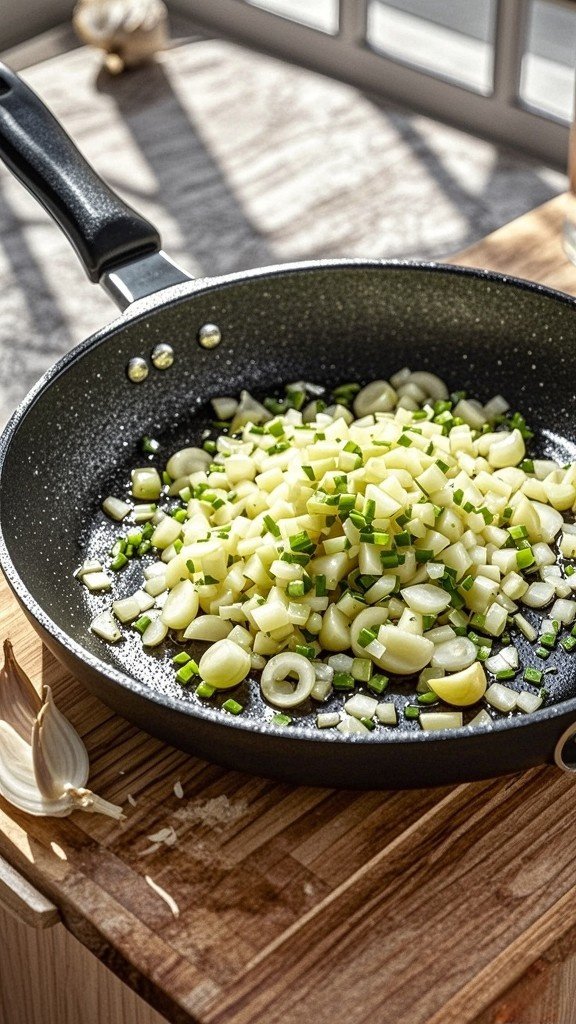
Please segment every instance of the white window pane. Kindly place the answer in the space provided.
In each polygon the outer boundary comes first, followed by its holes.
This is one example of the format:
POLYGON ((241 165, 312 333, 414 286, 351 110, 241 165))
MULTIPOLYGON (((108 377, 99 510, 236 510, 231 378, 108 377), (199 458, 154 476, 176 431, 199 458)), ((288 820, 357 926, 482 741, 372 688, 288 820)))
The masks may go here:
POLYGON ((576 53, 576 9, 544 0, 534 0, 530 3, 526 46, 522 61, 520 89, 520 99, 525 105, 569 123, 573 118, 576 53))
POLYGON ((250 4, 290 20, 294 21, 330 34, 337 34, 339 25, 338 8, 338 0, 245 0, 250 4))
POLYGON ((488 96, 492 91, 495 0, 369 0, 367 32, 367 42, 374 49, 384 54, 488 96))

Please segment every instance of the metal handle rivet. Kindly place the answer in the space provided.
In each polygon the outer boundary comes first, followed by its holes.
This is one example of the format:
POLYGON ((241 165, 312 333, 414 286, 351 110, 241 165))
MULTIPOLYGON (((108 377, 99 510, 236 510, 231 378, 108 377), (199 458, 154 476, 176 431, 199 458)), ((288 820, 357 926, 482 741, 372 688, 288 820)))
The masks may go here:
POLYGON ((134 383, 140 383, 146 379, 149 372, 149 368, 147 362, 141 357, 133 357, 128 363, 126 372, 130 381, 134 383))
POLYGON ((174 363, 174 350, 169 344, 163 343, 159 343, 154 348, 151 354, 151 359, 153 364, 156 369, 163 370, 168 369, 174 363))
POLYGON ((576 737, 576 722, 574 722, 562 733, 555 747, 554 754, 554 763, 564 772, 572 775, 576 774, 576 756, 574 753, 570 761, 565 760, 564 755, 565 746, 576 737))
POLYGON ((198 330, 198 340, 200 345, 206 349, 212 349, 218 346, 221 341, 221 331, 217 325, 210 323, 206 323, 198 330))

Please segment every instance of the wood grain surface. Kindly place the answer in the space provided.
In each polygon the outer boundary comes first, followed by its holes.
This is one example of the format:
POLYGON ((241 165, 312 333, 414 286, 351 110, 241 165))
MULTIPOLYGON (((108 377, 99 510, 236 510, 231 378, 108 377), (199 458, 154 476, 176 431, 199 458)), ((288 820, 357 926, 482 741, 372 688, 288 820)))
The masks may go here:
MULTIPOLYGON (((576 826, 574 781, 549 766, 508 778, 438 790, 357 793, 291 787, 211 766, 155 741, 111 713, 48 655, 3 583, 0 592, 0 640, 9 635, 19 659, 38 687, 47 682, 86 742, 92 765, 90 785, 105 797, 125 805, 125 824, 77 812, 68 819, 34 819, 0 802, 0 853, 56 904, 69 931, 171 1022, 214 1024, 296 1024, 309 1017, 321 1024, 473 1024, 576 1024, 576 1009, 566 987, 574 983, 576 940, 576 826), (149 852, 151 834, 170 824, 177 831, 177 844, 149 852), (146 875, 171 895, 179 907, 178 917, 146 882, 146 875), (173 791, 178 779, 185 795, 180 800, 173 791), (538 1001, 545 1016, 533 1016, 538 1001)), ((564 257, 560 241, 563 200, 554 200, 464 253, 459 262, 533 276, 576 293, 576 270, 564 257)))

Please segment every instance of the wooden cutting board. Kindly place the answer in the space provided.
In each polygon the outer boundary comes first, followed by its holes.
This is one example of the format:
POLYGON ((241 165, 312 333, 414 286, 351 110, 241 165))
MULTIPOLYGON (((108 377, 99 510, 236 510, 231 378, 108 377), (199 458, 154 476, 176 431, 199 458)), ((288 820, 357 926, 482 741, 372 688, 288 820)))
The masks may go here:
MULTIPOLYGON (((107 710, 48 655, 2 581, 0 607, 0 640, 10 636, 19 659, 38 687, 47 684, 86 742, 92 765, 90 784, 100 794, 126 807, 125 823, 79 813, 65 819, 33 819, 0 802, 0 853, 56 903, 69 930, 141 995, 173 1021, 206 1024, 301 1024, 303 1017, 333 1024, 388 1024, 576 1024, 576 1011, 568 990, 576 962, 575 781, 548 767, 508 778, 438 790, 356 793, 292 787, 221 769, 181 753, 145 735, 107 710), (167 825, 176 829, 177 842, 151 851, 150 836, 167 825), (170 895, 180 909, 177 918, 146 880, 146 875, 170 895), (173 790, 179 780, 184 794, 180 799, 173 790)), ((507 226, 463 254, 458 261, 531 277, 576 294, 576 269, 565 259, 559 242, 564 200, 560 198, 507 226)))

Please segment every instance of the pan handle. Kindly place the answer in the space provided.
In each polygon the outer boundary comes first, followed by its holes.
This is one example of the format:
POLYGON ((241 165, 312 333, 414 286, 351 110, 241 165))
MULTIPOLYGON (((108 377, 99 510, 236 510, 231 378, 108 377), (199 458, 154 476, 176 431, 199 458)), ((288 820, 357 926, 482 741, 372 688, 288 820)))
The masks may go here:
POLYGON ((101 283, 122 309, 136 299, 170 285, 192 279, 160 252, 160 237, 154 226, 119 198, 92 169, 62 127, 39 98, 16 73, 0 62, 0 158, 55 220, 71 242, 91 281, 101 283))

